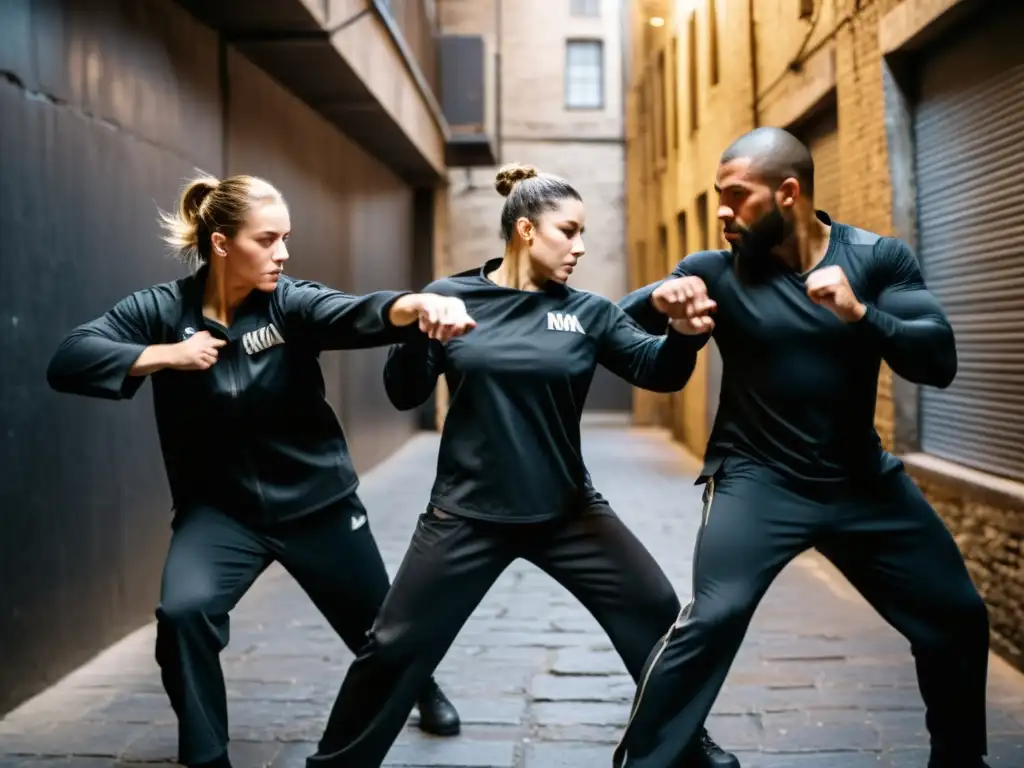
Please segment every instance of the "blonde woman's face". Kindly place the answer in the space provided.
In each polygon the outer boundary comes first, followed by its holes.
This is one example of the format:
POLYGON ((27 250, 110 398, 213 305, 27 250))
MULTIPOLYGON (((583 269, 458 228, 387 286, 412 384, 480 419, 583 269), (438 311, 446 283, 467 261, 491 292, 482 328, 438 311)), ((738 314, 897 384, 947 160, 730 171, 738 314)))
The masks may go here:
POLYGON ((230 278, 233 282, 269 293, 274 291, 289 257, 287 242, 291 228, 288 206, 281 202, 265 202, 254 206, 245 224, 232 239, 221 236, 220 252, 215 234, 213 258, 223 258, 230 278))

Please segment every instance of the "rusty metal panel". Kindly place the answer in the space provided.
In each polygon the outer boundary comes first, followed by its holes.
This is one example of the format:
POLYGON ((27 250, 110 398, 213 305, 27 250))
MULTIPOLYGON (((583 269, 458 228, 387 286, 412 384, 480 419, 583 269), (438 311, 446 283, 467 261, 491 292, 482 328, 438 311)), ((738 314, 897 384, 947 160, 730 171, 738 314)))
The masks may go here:
POLYGON ((5 233, 0 284, 0 426, 0 460, 5 478, 0 487, 0 658, 0 711, 6 711, 152 616, 169 528, 169 502, 148 389, 131 402, 110 403, 58 395, 47 389, 45 371, 50 355, 69 328, 102 312, 132 290, 179 275, 182 269, 165 255, 157 238, 156 205, 170 207, 182 180, 197 164, 219 173, 221 136, 215 36, 168 2, 7 0, 0 9, 0 60, 7 77, 0 80, 0 228, 5 233))
MULTIPOLYGON (((412 263, 413 191, 384 166, 242 56, 233 53, 229 55, 228 172, 262 175, 281 189, 289 204, 293 229, 288 270, 295 275, 316 280, 353 293, 392 288, 414 288, 412 263)), ((328 396, 342 420, 358 470, 363 471, 401 445, 416 430, 416 415, 395 411, 383 391, 382 372, 386 349, 326 353, 321 357, 328 396)))
POLYGON ((921 447, 925 452, 990 473, 1024 482, 1024 303, 1024 228, 1015 214, 1024 204, 1024 193, 1018 181, 1024 170, 1024 134, 1019 130, 1024 113, 1024 52, 1018 33, 1024 26, 1024 5, 1005 2, 998 11, 994 7, 975 24, 960 25, 955 36, 942 40, 920 65, 920 96, 914 119, 918 197, 918 251, 926 283, 946 309, 957 338, 960 370, 949 389, 922 388, 920 401, 921 447))

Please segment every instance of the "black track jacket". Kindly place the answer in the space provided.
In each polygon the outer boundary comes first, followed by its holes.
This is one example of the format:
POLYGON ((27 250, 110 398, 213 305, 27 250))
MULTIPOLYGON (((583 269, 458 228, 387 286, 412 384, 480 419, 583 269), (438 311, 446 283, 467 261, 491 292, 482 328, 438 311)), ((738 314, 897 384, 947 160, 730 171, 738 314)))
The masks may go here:
POLYGON ((141 290, 127 297, 102 316, 75 328, 61 343, 48 367, 48 383, 57 391, 114 400, 133 398, 145 379, 128 373, 147 345, 178 343, 201 329, 229 342, 219 350, 219 360, 207 371, 162 370, 152 375, 155 409, 161 447, 175 509, 179 512, 208 505, 249 523, 273 523, 311 513, 354 491, 358 482, 341 425, 327 401, 318 357, 321 351, 373 347, 399 342, 421 333, 416 324, 398 329, 387 320, 390 306, 404 292, 384 291, 356 297, 313 282, 282 277, 274 293, 252 292, 237 310, 230 329, 202 316, 206 267, 189 277, 141 290))

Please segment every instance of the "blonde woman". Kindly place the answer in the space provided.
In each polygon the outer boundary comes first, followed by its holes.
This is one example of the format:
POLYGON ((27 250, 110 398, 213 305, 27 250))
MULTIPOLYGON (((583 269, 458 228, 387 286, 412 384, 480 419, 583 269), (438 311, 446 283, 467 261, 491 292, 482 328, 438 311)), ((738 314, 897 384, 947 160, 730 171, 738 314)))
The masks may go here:
MULTIPOLYGON (((156 653, 167 693, 179 720, 179 761, 188 766, 229 766, 226 691, 219 655, 229 641, 229 613, 270 562, 278 561, 293 575, 348 646, 354 650, 361 646, 389 587, 389 579, 356 490, 358 481, 341 426, 325 397, 318 357, 320 351, 372 347, 418 337, 446 340, 474 327, 461 301, 436 295, 384 291, 357 296, 284 275, 291 224, 287 205, 277 189, 257 177, 237 176, 226 179, 198 178, 185 188, 176 214, 163 216, 168 241, 196 271, 181 280, 146 288, 123 299, 107 313, 74 329, 62 342, 48 369, 49 384, 58 391, 113 400, 132 398, 148 376, 152 378, 157 424, 174 506, 173 533, 162 577, 156 653)), ((416 693, 423 728, 440 735, 459 732, 459 715, 431 678, 416 693)))

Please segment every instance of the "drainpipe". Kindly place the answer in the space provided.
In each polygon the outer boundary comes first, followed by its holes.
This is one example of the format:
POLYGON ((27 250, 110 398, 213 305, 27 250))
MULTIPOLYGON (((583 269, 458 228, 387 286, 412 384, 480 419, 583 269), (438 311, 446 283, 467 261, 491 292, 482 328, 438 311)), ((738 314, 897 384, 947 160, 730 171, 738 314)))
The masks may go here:
POLYGON ((759 98, 758 53, 755 20, 755 0, 748 0, 748 30, 750 61, 750 77, 752 89, 752 99, 751 103, 753 128, 760 127, 759 98))
POLYGON ((501 165, 503 160, 502 141, 502 0, 494 0, 495 16, 495 138, 495 149, 497 164, 501 165))

